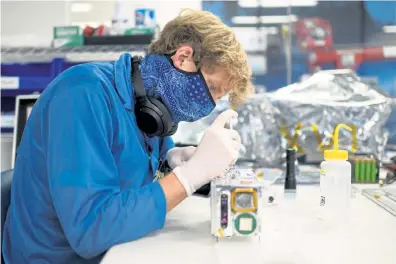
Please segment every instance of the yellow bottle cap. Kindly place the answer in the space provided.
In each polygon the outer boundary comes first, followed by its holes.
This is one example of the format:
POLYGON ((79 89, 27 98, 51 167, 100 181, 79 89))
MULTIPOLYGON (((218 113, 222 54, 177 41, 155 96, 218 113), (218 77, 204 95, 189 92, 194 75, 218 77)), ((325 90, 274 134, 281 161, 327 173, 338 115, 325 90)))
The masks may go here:
POLYGON ((348 151, 344 150, 339 150, 338 148, 339 144, 338 146, 339 129, 344 128, 350 131, 352 131, 352 129, 348 126, 344 124, 340 124, 336 127, 334 135, 334 149, 332 150, 325 150, 324 153, 324 159, 327 160, 347 160, 348 158, 348 151))

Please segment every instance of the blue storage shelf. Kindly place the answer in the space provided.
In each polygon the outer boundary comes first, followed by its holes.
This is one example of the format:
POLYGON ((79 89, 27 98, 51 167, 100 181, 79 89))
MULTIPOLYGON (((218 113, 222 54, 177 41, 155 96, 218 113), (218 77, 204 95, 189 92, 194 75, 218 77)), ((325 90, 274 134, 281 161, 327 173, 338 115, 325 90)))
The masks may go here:
POLYGON ((8 133, 6 134, 10 133, 13 133, 13 128, 11 127, 1 127, 1 133, 8 133))
MULTIPOLYGON (((134 55, 143 55, 147 53, 147 45, 120 45, 98 46, 85 46, 65 48, 43 48, 27 47, 19 48, 1 47, 2 60, 1 67, 2 86, 1 93, 1 112, 13 112, 15 107, 16 96, 26 94, 39 93, 43 92, 50 82, 65 70, 75 65, 87 62, 96 61, 114 61, 123 53, 130 53, 134 55), (5 77, 11 77, 7 81, 5 77), (9 85, 6 88, 5 84, 9 85)), ((14 128, 6 127, 1 127, 1 133, 11 133, 14 128)))
POLYGON ((38 88, 36 89, 5 89, 1 90, 1 96, 2 98, 7 97, 15 97, 19 95, 23 95, 36 93, 40 93, 45 89, 43 88, 38 88))
POLYGON ((1 77, 17 77, 19 80, 19 85, 16 89, 36 90, 40 89, 44 89, 58 73, 56 63, 52 63, 55 61, 50 61, 46 62, 37 62, 27 63, 23 62, 7 63, 1 63, 1 77))
POLYGON ((53 76, 55 73, 51 63, 46 62, 46 63, 42 62, 44 63, 2 63, 1 67, 2 73, 2 75, 7 76, 53 76))
MULTIPOLYGON (((27 93, 31 93, 31 91, 41 91, 46 88, 49 83, 59 74, 70 67, 78 64, 95 60, 106 61, 114 61, 123 53, 145 54, 147 51, 147 45, 118 45, 114 46, 86 46, 66 48, 1 48, 2 56, 1 73, 1 77, 17 77, 19 80, 19 87, 11 90, 23 90, 27 93)), ((2 94, 12 96, 20 94, 22 92, 12 92, 2 88, 2 94)))

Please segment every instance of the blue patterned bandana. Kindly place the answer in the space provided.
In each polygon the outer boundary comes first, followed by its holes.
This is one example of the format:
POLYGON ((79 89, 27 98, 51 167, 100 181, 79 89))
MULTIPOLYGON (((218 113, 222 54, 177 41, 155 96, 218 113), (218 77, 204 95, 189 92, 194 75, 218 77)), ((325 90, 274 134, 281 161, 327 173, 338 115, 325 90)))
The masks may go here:
POLYGON ((210 93, 204 78, 201 72, 185 72, 173 66, 173 62, 167 56, 150 54, 141 61, 140 66, 141 73, 144 85, 147 95, 160 100, 166 105, 172 117, 173 122, 177 123, 181 121, 192 122, 200 119, 210 114, 215 107, 215 103, 210 93))

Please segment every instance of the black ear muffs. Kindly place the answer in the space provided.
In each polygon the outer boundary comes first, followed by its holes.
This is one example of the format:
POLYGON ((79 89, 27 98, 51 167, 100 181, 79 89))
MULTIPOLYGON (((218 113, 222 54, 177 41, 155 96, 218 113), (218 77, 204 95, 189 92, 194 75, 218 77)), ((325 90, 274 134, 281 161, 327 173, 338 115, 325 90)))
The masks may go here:
POLYGON ((150 136, 156 136, 163 137, 172 135, 176 132, 178 125, 173 123, 172 118, 170 113, 164 104, 159 100, 152 97, 146 96, 145 90, 138 65, 141 59, 140 57, 134 57, 132 60, 132 81, 133 81, 136 100, 135 101, 135 115, 139 129, 145 133, 150 136))
POLYGON ((178 126, 178 124, 176 123, 174 123, 168 133, 168 136, 172 136, 173 135, 177 132, 178 126))
POLYGON ((139 99, 135 104, 135 114, 138 126, 142 131, 151 136, 167 136, 172 127, 172 119, 170 114, 166 107, 158 99, 148 97, 144 97, 139 99))

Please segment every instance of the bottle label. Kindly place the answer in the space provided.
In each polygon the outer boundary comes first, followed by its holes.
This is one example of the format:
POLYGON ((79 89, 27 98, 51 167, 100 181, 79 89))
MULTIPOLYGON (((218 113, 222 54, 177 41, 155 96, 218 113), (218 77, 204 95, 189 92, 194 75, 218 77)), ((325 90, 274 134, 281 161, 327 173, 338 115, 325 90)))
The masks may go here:
POLYGON ((320 206, 324 206, 325 204, 325 196, 321 196, 320 202, 320 206))
MULTIPOLYGON (((324 206, 325 204, 325 198, 323 190, 321 190, 322 192, 322 194, 320 198, 320 206, 324 206)), ((322 168, 320 171, 320 176, 321 178, 325 176, 325 172, 322 168)), ((324 187, 322 186, 321 186, 322 188, 324 187)))

